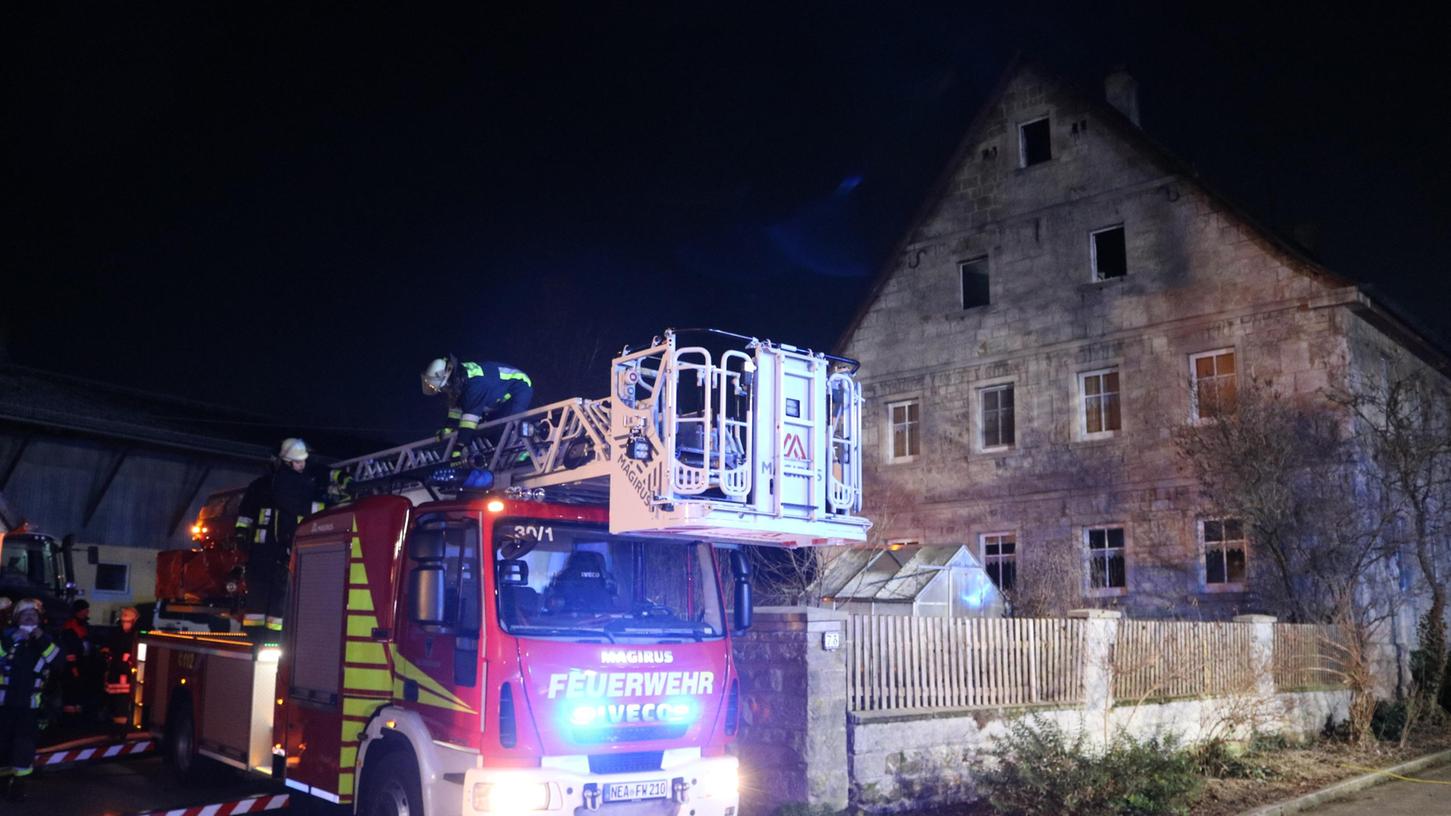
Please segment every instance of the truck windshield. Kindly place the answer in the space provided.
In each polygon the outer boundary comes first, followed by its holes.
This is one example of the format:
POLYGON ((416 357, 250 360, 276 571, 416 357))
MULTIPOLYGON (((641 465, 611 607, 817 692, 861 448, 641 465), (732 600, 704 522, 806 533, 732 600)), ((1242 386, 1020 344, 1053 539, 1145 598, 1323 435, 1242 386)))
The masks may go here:
POLYGON ((506 632, 525 637, 594 637, 610 641, 651 642, 712 639, 724 635, 723 616, 710 545, 701 542, 635 538, 612 535, 590 526, 535 521, 503 520, 495 527, 494 544, 499 619, 506 632))

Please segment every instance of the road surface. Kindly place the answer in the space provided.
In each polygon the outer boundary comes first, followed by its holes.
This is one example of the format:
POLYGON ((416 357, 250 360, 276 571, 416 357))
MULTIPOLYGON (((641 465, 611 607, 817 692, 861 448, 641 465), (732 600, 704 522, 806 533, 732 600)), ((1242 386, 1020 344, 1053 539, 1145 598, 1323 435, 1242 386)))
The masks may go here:
POLYGON ((1352 794, 1345 798, 1313 808, 1304 812, 1313 816, 1363 816, 1368 813, 1377 816, 1434 816, 1438 814, 1451 814, 1451 764, 1407 775, 1419 781, 1393 781, 1352 794))

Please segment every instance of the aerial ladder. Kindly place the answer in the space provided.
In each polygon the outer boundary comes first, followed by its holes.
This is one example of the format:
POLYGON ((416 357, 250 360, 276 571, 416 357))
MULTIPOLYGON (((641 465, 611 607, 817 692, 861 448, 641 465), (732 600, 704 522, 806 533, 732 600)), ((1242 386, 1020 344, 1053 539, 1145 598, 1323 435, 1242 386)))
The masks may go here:
POLYGON ((336 474, 350 479, 354 496, 385 493, 410 495, 417 503, 467 491, 494 490, 544 501, 608 505, 612 534, 690 536, 713 540, 783 547, 836 545, 865 541, 870 522, 862 517, 861 390, 854 378, 855 361, 788 345, 714 330, 666 331, 643 349, 626 348, 612 361, 608 396, 564 400, 481 425, 468 450, 454 458, 455 435, 423 440, 333 464, 336 474), (687 346, 681 336, 700 334, 703 340, 687 346), (722 339, 737 347, 721 350, 722 339))

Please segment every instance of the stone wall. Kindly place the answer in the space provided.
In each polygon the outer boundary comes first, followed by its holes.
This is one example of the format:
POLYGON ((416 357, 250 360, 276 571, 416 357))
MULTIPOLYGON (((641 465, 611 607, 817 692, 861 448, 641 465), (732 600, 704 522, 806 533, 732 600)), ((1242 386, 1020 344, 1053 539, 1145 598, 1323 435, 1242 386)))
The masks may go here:
MULTIPOLYGON (((1013 716, 1033 715, 1055 723, 1067 730, 1086 730, 1094 734, 1104 733, 1104 721, 1080 709, 1026 709, 1014 711, 958 711, 908 715, 866 714, 849 717, 850 771, 853 804, 873 813, 899 812, 930 806, 972 801, 980 797, 972 782, 972 768, 994 740, 1004 734, 1013 716)), ((1159 730, 1176 732, 1188 739, 1204 736, 1221 718, 1223 701, 1194 699, 1139 706, 1113 707, 1107 727, 1110 733, 1120 729, 1143 737, 1159 730)), ((1273 725, 1287 735, 1306 737, 1318 734, 1329 718, 1339 722, 1346 717, 1349 691, 1275 694, 1266 701, 1280 713, 1273 725)))
POLYGON ((840 810, 848 805, 846 710, 845 613, 814 608, 765 607, 756 610, 752 628, 735 642, 735 662, 741 685, 741 725, 737 744, 741 765, 742 814, 768 816, 784 804, 809 802, 840 810), (836 649, 827 651, 827 636, 835 635, 836 649))
POLYGON ((808 804, 836 811, 851 806, 882 813, 977 799, 972 776, 975 763, 1018 715, 1033 714, 1085 735, 1097 745, 1122 732, 1142 737, 1169 731, 1190 742, 1213 736, 1246 737, 1252 730, 1301 737, 1317 734, 1328 720, 1344 720, 1350 696, 1345 691, 1276 693, 1271 679, 1272 619, 1254 615, 1258 683, 1241 697, 1180 699, 1146 704, 1121 704, 1112 698, 1112 647, 1117 633, 1118 613, 1086 609, 1074 614, 1085 619, 1083 704, 1073 708, 1052 708, 849 713, 847 697, 844 614, 829 610, 775 607, 758 610, 755 626, 735 643, 735 660, 742 686, 742 722, 737 749, 741 761, 742 815, 773 816, 786 804, 808 804))

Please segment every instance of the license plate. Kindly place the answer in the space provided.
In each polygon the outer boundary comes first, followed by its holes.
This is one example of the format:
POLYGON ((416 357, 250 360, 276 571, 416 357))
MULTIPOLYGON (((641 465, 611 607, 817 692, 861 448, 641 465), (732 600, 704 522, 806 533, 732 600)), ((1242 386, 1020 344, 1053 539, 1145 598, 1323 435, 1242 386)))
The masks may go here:
POLYGON ((612 783, 608 784, 605 791, 605 800, 610 801, 638 800, 645 799, 664 798, 670 796, 669 781, 662 779, 649 781, 612 783))

